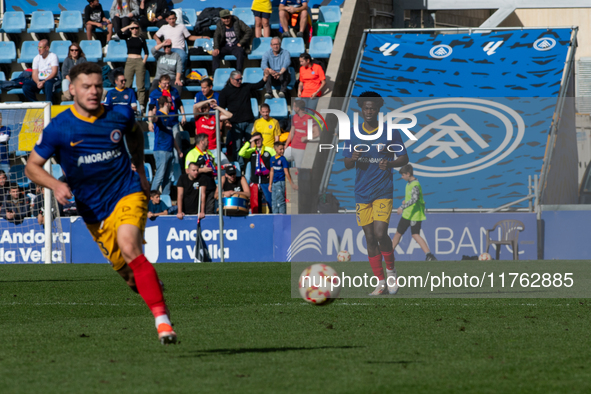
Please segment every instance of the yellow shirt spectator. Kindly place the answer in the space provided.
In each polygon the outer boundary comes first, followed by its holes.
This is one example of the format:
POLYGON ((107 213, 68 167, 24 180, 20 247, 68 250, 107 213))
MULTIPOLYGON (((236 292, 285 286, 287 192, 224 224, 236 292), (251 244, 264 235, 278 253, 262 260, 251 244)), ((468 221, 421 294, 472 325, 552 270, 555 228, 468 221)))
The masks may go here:
POLYGON ((251 8, 254 12, 255 11, 266 13, 272 13, 272 2, 269 0, 253 0, 253 2, 251 8))
POLYGON ((274 143, 277 137, 281 135, 281 129, 277 120, 269 116, 268 119, 261 117, 254 122, 253 132, 260 132, 263 137, 263 146, 270 148, 274 148, 274 143))

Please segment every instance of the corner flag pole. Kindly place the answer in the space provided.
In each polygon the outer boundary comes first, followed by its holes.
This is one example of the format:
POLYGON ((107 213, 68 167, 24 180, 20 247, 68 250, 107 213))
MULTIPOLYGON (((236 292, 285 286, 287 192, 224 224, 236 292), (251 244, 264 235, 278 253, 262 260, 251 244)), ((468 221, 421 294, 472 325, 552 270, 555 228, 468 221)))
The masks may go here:
POLYGON ((224 253, 224 243, 223 220, 223 216, 222 183, 221 174, 222 170, 221 161, 221 145, 220 120, 219 111, 218 109, 215 110, 216 128, 216 139, 218 142, 216 148, 218 163, 217 182, 218 180, 218 205, 219 227, 219 239, 220 247, 219 252, 220 256, 220 260, 223 264, 225 258, 224 253))

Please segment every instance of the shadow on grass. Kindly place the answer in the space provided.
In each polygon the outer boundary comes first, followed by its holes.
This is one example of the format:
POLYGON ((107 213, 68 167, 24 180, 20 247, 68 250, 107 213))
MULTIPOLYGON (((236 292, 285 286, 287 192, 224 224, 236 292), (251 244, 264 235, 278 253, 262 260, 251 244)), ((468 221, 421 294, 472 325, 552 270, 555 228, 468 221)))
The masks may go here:
POLYGON ((216 355, 232 355, 254 353, 270 353, 277 352, 300 351, 318 350, 335 349, 344 349, 363 348, 363 346, 321 346, 317 347, 279 347, 257 348, 247 348, 225 349, 214 349, 191 352, 194 354, 178 356, 182 358, 193 357, 202 357, 216 355))
POLYGON ((39 280, 0 280, 0 283, 27 283, 48 282, 77 282, 98 281, 103 281, 103 279, 41 279, 39 280))

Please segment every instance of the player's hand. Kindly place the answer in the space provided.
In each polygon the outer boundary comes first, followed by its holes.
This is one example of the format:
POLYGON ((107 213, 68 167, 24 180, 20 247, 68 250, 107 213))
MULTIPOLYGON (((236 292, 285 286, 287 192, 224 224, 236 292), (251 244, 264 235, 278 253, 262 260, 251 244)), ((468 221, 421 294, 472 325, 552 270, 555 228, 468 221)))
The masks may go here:
POLYGON ((182 212, 178 212, 177 215, 176 215, 179 220, 183 220, 184 216, 184 213, 182 212))
POLYGON ((388 169, 388 161, 384 159, 382 159, 379 163, 379 167, 381 170, 385 170, 388 169))
POLYGON ((351 159, 355 161, 357 161, 361 156, 361 152, 354 151, 352 154, 352 155, 351 159))
POLYGON ((397 210, 397 214, 401 215, 403 212, 402 208, 400 206, 397 210))
POLYGON ((203 219, 205 217, 205 213, 204 212, 200 212, 198 216, 199 219, 203 219))
POLYGON ((58 184, 53 190, 55 197, 58 202, 63 205, 67 204, 68 202, 72 197, 71 189, 70 188, 66 183, 58 181, 58 184))

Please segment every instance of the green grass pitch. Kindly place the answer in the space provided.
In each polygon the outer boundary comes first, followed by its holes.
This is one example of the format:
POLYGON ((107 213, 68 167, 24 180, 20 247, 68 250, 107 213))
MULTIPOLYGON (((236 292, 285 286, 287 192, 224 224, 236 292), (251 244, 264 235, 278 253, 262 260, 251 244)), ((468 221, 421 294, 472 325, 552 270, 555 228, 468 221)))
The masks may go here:
POLYGON ((290 264, 281 263, 234 263, 226 264, 158 264, 156 268, 166 287, 165 293, 181 343, 165 347, 158 343, 152 316, 139 296, 129 290, 119 276, 106 265, 0 265, 0 393, 262 393, 292 392, 341 393, 478 393, 591 392, 590 302, 586 299, 341 299, 326 307, 311 306, 302 300, 290 298, 290 264))

